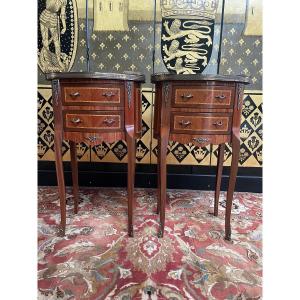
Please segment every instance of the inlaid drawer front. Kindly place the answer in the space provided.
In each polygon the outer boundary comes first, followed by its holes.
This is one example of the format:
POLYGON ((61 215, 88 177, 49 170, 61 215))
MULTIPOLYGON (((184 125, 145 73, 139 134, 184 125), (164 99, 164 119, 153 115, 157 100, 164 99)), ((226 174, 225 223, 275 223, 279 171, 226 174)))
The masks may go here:
POLYGON ((205 114, 205 113, 194 115, 196 114, 178 113, 174 113, 171 117, 171 132, 184 133, 196 133, 219 134, 225 134, 230 132, 231 126, 231 121, 232 117, 227 114, 205 114))
POLYGON ((84 132, 65 131, 64 134, 64 139, 73 141, 77 143, 83 142, 87 144, 94 145, 102 143, 104 141, 111 143, 116 142, 114 141, 125 139, 125 137, 124 132, 120 131, 116 132, 95 132, 93 133, 84 131, 84 132))
POLYGON ((64 87, 64 100, 65 104, 69 105, 73 105, 77 103, 86 103, 88 104, 93 103, 97 103, 107 105, 121 105, 121 87, 113 87, 109 86, 105 87, 78 87, 64 87))
POLYGON ((199 88, 191 86, 193 87, 181 87, 175 88, 175 95, 173 105, 179 107, 208 107, 227 108, 232 106, 233 104, 234 88, 215 87, 213 88, 203 87, 199 88))
POLYGON ((84 130, 95 130, 112 131, 121 130, 123 127, 123 117, 122 113, 108 112, 88 112, 84 113, 80 112, 70 112, 66 111, 64 114, 64 119, 65 129, 77 130, 81 131, 84 130))

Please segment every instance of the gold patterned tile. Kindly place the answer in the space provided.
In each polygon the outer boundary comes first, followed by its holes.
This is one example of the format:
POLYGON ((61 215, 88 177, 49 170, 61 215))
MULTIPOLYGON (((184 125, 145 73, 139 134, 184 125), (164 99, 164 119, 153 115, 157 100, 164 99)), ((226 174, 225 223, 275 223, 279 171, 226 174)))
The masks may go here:
MULTIPOLYGON (((240 155, 239 166, 244 167, 261 167, 262 163, 262 125, 263 121, 262 110, 262 91, 248 91, 246 90, 244 94, 244 101, 242 114, 241 119, 241 127, 240 134, 241 138, 240 151, 240 155)), ((226 158, 224 162, 224 166, 231 166, 231 149, 230 145, 226 144, 226 158)), ((217 146, 214 146, 212 154, 212 165, 217 165, 217 146)))
MULTIPOLYGON (((245 91, 241 123, 241 146, 240 161, 239 165, 243 167, 260 167, 262 164, 262 91, 245 91)), ((54 143, 53 120, 53 114, 51 106, 51 88, 43 86, 38 89, 39 94, 38 99, 38 156, 39 160, 50 160, 55 160, 53 148, 54 143)), ((153 117, 153 106, 152 89, 146 88, 142 90, 143 112, 143 135, 141 139, 137 141, 136 163, 157 164, 157 158, 155 152, 157 145, 157 140, 152 137, 153 117)), ((167 163, 178 165, 199 165, 208 166, 217 164, 217 146, 199 148, 191 144, 183 145, 176 142, 170 142, 168 148, 167 163)), ((123 163, 127 163, 127 149, 125 141, 118 141, 112 144, 104 143, 91 148, 83 143, 77 145, 77 152, 79 161, 123 163)), ((231 162, 231 149, 230 145, 226 144, 224 166, 230 166, 231 162)), ((63 148, 63 161, 70 161, 69 145, 66 140, 64 141, 63 148)))

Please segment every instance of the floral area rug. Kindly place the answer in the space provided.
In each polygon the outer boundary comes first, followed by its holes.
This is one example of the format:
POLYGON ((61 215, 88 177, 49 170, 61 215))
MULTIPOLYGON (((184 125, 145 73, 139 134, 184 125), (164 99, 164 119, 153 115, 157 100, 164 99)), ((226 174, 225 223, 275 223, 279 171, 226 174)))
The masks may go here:
POLYGON ((150 300, 173 300, 230 299, 234 300, 255 299, 262 299, 262 198, 261 194, 243 193, 235 193, 232 217, 232 242, 224 241, 224 221, 225 193, 221 193, 218 218, 212 215, 214 193, 205 191, 168 190, 168 202, 166 212, 165 236, 157 239, 159 217, 155 213, 157 198, 155 189, 135 189, 136 206, 134 216, 134 238, 127 237, 127 195, 125 189, 112 188, 80 188, 80 198, 79 213, 74 216, 71 189, 67 189, 68 217, 65 237, 59 237, 56 232, 59 222, 59 205, 57 187, 39 187, 39 198, 38 229, 39 233, 38 248, 38 299, 50 300, 54 299, 125 300, 135 299, 150 300))

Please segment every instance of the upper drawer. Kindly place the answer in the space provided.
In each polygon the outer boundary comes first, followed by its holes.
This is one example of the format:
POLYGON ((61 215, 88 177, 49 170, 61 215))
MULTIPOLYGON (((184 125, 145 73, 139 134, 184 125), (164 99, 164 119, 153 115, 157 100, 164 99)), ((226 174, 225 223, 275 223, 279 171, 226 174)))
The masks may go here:
POLYGON ((175 86, 174 89, 174 94, 172 98, 173 103, 173 107, 192 107, 213 108, 211 107, 218 108, 229 108, 233 107, 234 91, 234 87, 210 87, 188 86, 175 86))
POLYGON ((123 129, 123 112, 101 112, 93 111, 95 112, 89 111, 63 111, 64 118, 64 127, 67 132, 68 130, 75 131, 119 131, 123 129))
POLYGON ((232 117, 230 114, 214 113, 201 113, 197 114, 193 113, 171 113, 171 132, 177 133, 200 134, 198 133, 205 134, 226 134, 230 133, 231 129, 231 121, 232 117))
POLYGON ((63 86, 63 100, 65 105, 85 105, 118 106, 122 106, 122 102, 124 91, 123 85, 102 84, 101 87, 89 86, 90 87, 76 86, 63 86))

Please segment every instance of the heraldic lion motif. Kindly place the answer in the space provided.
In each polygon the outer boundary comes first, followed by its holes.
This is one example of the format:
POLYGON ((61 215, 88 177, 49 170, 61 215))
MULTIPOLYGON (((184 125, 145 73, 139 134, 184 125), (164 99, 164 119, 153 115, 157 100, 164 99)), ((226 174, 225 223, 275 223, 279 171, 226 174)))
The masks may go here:
POLYGON ((162 0, 162 34, 161 38, 162 48, 162 57, 166 67, 171 72, 179 74, 190 74, 201 73, 207 65, 211 56, 213 43, 214 29, 214 21, 218 2, 215 0, 202 0, 192 1, 176 0, 162 0))

